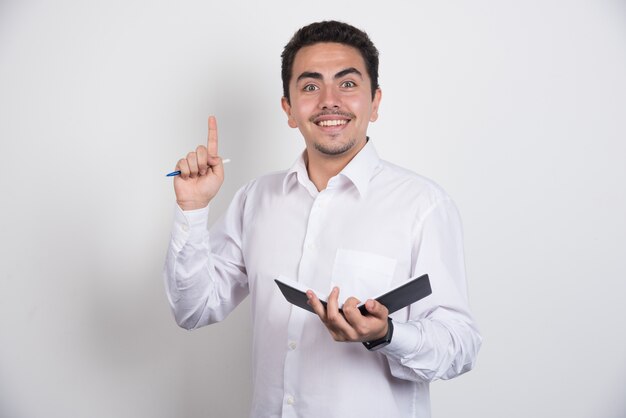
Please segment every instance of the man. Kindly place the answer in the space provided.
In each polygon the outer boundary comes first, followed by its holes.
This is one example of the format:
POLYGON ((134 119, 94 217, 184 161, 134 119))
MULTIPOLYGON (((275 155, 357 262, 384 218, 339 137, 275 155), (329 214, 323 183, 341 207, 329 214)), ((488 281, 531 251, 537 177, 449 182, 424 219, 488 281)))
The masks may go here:
POLYGON ((208 205, 223 183, 223 167, 217 151, 217 126, 214 118, 210 117, 208 147, 200 146, 176 164, 182 175, 173 180, 178 206, 165 268, 167 294, 178 324, 188 330, 222 320, 249 294, 251 298, 253 333, 253 393, 251 417, 430 417, 429 382, 436 379, 448 379, 472 369, 481 341, 468 308, 460 221, 453 202, 437 184, 380 159, 367 135, 368 124, 376 120, 382 93, 378 85, 378 52, 365 33, 347 24, 332 21, 311 24, 297 31, 282 54, 283 106, 290 127, 300 129, 307 148, 289 170, 260 177, 239 190, 222 219, 207 232, 208 205), (385 307, 372 299, 365 302, 369 315, 362 315, 355 305, 426 272, 430 277, 433 294, 389 316, 385 307), (326 310, 312 290, 306 293, 317 316, 286 302, 273 280, 279 275, 290 277, 312 289, 330 290, 326 310), (360 343, 372 342, 381 349, 371 352, 360 343), (337 308, 343 302, 343 316, 337 308))

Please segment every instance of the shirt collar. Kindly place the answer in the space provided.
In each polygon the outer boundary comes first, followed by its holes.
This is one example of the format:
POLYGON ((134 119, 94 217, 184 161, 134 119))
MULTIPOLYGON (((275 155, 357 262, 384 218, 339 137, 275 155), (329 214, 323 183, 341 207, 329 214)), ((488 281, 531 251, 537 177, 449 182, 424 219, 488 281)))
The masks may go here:
POLYGON ((305 149, 287 172, 283 180, 283 193, 286 194, 298 183, 302 184, 313 196, 317 191, 308 176, 306 165, 306 151, 305 149))
MULTIPOLYGON (((378 170, 380 166, 380 159, 371 140, 368 139, 367 143, 336 177, 343 177, 350 181, 355 187, 362 197, 367 193, 371 179, 378 170)), ((286 173, 283 183, 283 192, 286 193, 298 182, 302 184, 305 188, 315 187, 308 177, 308 173, 306 167, 306 151, 303 152, 286 173)))

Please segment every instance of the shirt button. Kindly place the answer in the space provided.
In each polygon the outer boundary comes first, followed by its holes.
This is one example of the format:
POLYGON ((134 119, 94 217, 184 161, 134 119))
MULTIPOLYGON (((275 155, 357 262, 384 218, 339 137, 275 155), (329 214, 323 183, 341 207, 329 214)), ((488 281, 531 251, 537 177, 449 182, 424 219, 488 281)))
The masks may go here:
POLYGON ((316 247, 317 246, 313 243, 309 243, 307 246, 307 248, 311 251, 315 251, 316 247))
POLYGON ((189 230, 189 226, 186 224, 182 224, 181 229, 186 232, 189 230))
POLYGON ((297 346, 296 342, 294 341, 290 341, 288 345, 291 350, 295 350, 297 346))
POLYGON ((293 396, 287 396, 286 401, 288 405, 293 405, 295 402, 295 400, 293 396))

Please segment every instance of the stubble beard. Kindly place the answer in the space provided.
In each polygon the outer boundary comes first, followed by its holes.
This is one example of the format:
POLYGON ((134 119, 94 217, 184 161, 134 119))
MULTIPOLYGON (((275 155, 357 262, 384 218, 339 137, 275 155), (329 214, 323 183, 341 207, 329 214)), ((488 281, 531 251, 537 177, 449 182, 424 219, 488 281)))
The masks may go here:
POLYGON ((325 155, 330 156, 337 156, 341 155, 345 153, 354 147, 356 143, 356 139, 352 137, 348 142, 341 144, 337 144, 334 146, 327 146, 323 144, 317 142, 313 145, 317 151, 325 155))
MULTIPOLYGON (((345 143, 334 144, 326 145, 319 142, 314 143, 314 148, 321 153, 328 156, 339 156, 345 153, 354 147, 357 142, 356 138, 351 138, 345 143)), ((354 119, 356 119, 356 115, 350 112, 333 109, 332 110, 326 109, 309 118, 309 122, 314 123, 314 125, 321 116, 334 115, 342 116, 349 119, 349 123, 353 123, 354 119)))

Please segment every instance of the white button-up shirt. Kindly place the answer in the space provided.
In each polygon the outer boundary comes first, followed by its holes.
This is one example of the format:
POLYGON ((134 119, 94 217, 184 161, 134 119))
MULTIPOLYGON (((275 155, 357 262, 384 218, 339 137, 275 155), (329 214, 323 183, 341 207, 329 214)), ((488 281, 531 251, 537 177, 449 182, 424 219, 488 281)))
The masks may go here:
POLYGON ((327 188, 319 192, 309 178, 302 155, 289 170, 260 177, 238 191, 226 213, 208 232, 207 225, 208 208, 185 212, 177 210, 165 267, 166 292, 178 325, 190 329, 223 320, 246 296, 250 295, 253 330, 253 382, 252 417, 430 417, 429 382, 435 379, 448 379, 472 369, 482 340, 469 311, 464 266, 461 224, 455 205, 440 187, 425 178, 381 160, 370 140, 345 168, 328 182, 327 188), (340 289, 340 302, 352 295, 363 301, 424 273, 429 273, 433 294, 391 315, 395 328, 392 343, 379 351, 370 352, 360 343, 335 342, 317 316, 287 302, 273 280, 280 275, 292 278, 313 289, 329 292, 336 284, 340 289))

